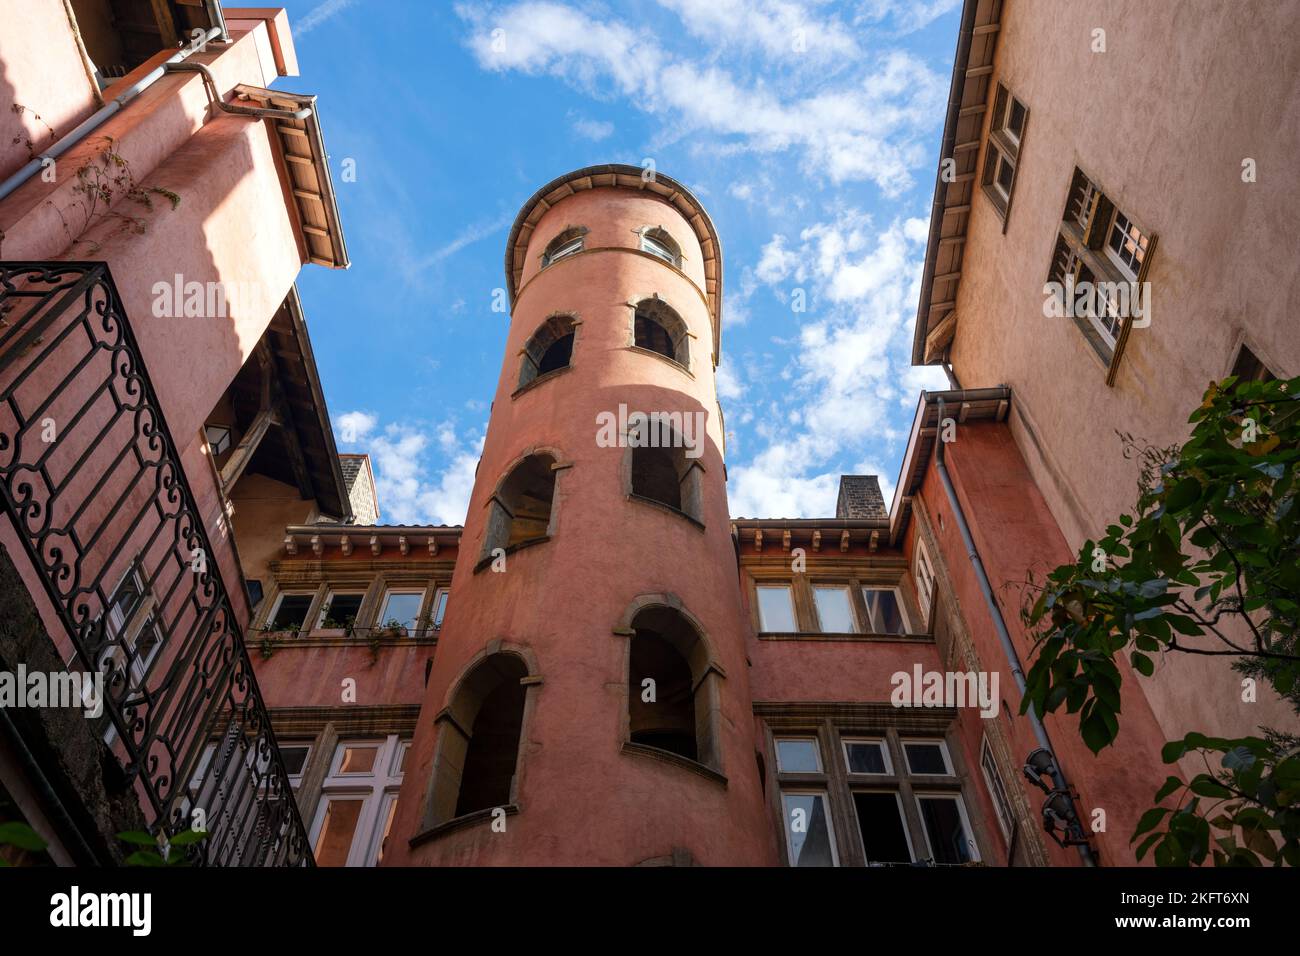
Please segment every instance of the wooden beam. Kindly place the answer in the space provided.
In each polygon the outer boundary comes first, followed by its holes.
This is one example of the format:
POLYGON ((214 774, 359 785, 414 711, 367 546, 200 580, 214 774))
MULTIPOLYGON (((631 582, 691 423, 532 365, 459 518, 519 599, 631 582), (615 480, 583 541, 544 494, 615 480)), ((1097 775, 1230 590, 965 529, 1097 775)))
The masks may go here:
POLYGON ((821 532, 819 528, 813 531, 812 539, 812 543, 814 551, 820 551, 821 543, 821 532))
POLYGON ((269 428, 274 422, 275 414, 270 408, 264 408, 258 414, 221 470, 221 482, 223 491, 228 495, 247 467, 269 428))
POLYGON ((842 532, 840 543, 840 548, 841 552, 846 552, 849 550, 850 540, 850 533, 846 528, 842 532))
POLYGON ((379 537, 376 535, 372 535, 369 540, 369 543, 372 555, 377 557, 381 555, 382 547, 379 537))

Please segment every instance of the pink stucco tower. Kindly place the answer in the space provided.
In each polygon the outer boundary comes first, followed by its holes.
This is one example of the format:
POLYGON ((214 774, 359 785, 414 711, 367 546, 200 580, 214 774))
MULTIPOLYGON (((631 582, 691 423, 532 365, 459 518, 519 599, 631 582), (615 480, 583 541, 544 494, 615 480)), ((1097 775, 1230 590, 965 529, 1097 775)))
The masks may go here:
POLYGON ((721 319, 721 248, 709 216, 688 189, 651 169, 612 165, 581 169, 547 184, 523 205, 505 250, 510 332, 445 616, 384 864, 770 864, 777 858, 760 782, 744 642, 745 629, 725 489, 723 429, 714 378, 721 319))

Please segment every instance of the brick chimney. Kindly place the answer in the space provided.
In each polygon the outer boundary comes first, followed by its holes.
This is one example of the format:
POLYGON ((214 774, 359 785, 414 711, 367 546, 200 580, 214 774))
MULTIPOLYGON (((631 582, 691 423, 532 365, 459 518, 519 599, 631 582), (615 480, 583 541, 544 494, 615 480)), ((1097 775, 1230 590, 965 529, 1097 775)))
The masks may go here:
POLYGON ((887 517, 887 511, 877 477, 873 475, 842 475, 840 480, 836 510, 836 518, 880 518, 887 517))

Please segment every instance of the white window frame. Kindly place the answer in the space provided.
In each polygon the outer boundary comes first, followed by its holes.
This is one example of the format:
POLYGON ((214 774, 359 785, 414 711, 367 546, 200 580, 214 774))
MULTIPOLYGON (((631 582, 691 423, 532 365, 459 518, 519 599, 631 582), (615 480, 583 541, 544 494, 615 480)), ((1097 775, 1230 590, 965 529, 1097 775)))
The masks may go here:
POLYGON ((560 260, 583 250, 585 243, 585 233, 571 239, 552 252, 546 253, 544 256, 543 269, 560 260))
POLYGON ((846 737, 841 739, 845 770, 851 777, 864 776, 893 776, 894 772, 888 745, 886 739, 881 737, 846 737), (885 769, 879 773, 867 771, 856 771, 851 769, 849 755, 849 745, 875 745, 882 756, 885 769))
POLYGON ((825 790, 798 788, 794 789, 781 789, 780 794, 783 818, 782 825, 786 843, 788 867, 796 867, 796 862, 791 829, 791 817, 790 810, 786 803, 786 798, 794 796, 811 796, 821 798, 825 811, 824 815, 828 832, 828 841, 831 851, 832 867, 840 867, 837 843, 831 811, 830 794, 825 790))
POLYGON ((352 738, 339 740, 332 755, 328 774, 322 784, 321 795, 309 832, 309 842, 314 855, 329 804, 334 799, 354 799, 360 796, 363 801, 345 865, 349 867, 374 866, 382 837, 382 828, 391 798, 396 799, 404 776, 400 771, 400 756, 411 741, 394 734, 381 738, 352 738), (338 773, 346 747, 377 746, 378 751, 371 772, 338 773))
POLYGON ((867 857, 867 849, 863 840, 860 821, 855 796, 860 793, 889 794, 894 796, 901 826, 905 839, 908 851, 910 863, 917 863, 917 857, 904 809, 902 795, 899 790, 878 790, 867 788, 854 788, 850 792, 853 813, 860 844, 867 867, 880 866, 888 866, 887 862, 874 863, 867 857))
POLYGON ((927 625, 933 598, 935 579, 933 568, 933 563, 923 540, 918 533, 915 539, 916 546, 913 558, 913 577, 922 619, 927 625))
POLYGON ((819 738, 813 735, 782 734, 773 738, 773 747, 778 773, 825 773, 819 738), (812 744, 816 761, 816 769, 808 771, 787 770, 781 767, 780 760, 780 743, 786 741, 808 742, 812 744))
POLYGON ((415 595, 419 597, 419 603, 414 617, 410 626, 402 625, 408 633, 414 633, 419 629, 421 616, 428 589, 423 586, 400 586, 385 587, 382 595, 379 607, 379 613, 374 625, 378 628, 386 626, 389 616, 387 612, 390 597, 396 595, 415 595))
POLYGON ((445 617, 446 607, 449 602, 449 588, 443 587, 436 589, 431 607, 430 620, 430 629, 435 632, 440 631, 445 617))
MULTIPOLYGON (((870 614, 870 605, 866 598, 866 591, 893 591, 895 600, 904 629, 901 633, 905 635, 914 633, 914 628, 900 587, 896 585, 868 585, 861 586, 861 591, 866 609, 870 614)), ((879 634, 888 634, 889 632, 878 630, 876 620, 871 620, 868 633, 879 634)))
POLYGON ((949 777, 955 776, 952 759, 945 740, 941 738, 903 737, 899 740, 909 776, 930 777, 944 776, 949 777), (935 745, 939 747, 946 770, 944 774, 933 774, 916 771, 912 767, 907 749, 908 745, 935 745))
POLYGON ((316 630, 343 630, 343 627, 326 627, 325 622, 328 618, 335 597, 342 596, 355 596, 360 595, 361 601, 358 607, 357 615, 352 624, 354 629, 359 626, 360 613, 365 602, 366 588, 355 589, 344 587, 342 588, 328 590, 317 614, 316 630))
POLYGON ((830 582, 812 583, 813 608, 817 623, 818 631, 822 633, 861 633, 862 629, 859 625, 854 607, 850 585, 830 582), (837 631, 827 631, 822 622, 822 614, 817 598, 818 590, 836 590, 843 593, 848 610, 850 631, 845 632, 837 631))
POLYGON ((958 812, 971 853, 971 862, 980 862, 982 858, 961 793, 941 791, 919 790, 913 795, 922 834, 926 842, 928 857, 932 861, 936 858, 921 803, 922 799, 941 799, 953 801, 957 804, 958 812))
POLYGON ((678 264, 678 256, 673 253, 672 249, 655 236, 651 234, 653 230, 648 229, 641 232, 640 250, 662 259, 675 266, 678 264))
POLYGON ((980 764, 986 786, 993 804, 1000 828, 1005 839, 1010 840, 1014 816, 1010 799, 998 770, 996 761, 986 733, 981 739, 980 764))
POLYGON ((756 583, 756 603, 761 633, 791 633, 798 632, 799 626, 794 600, 792 583, 756 583), (764 616, 761 595, 762 590, 784 590, 790 611, 791 631, 775 631, 768 628, 764 616))
MULTIPOLYGON (((1124 278, 1131 282, 1137 282, 1137 272, 1124 258, 1111 247, 1111 239, 1118 224, 1118 219, 1122 217, 1129 227, 1137 229, 1140 237, 1150 240, 1146 234, 1134 223, 1132 219, 1117 206, 1112 203, 1112 210, 1104 232, 1103 245, 1103 250, 1109 262, 1118 268, 1124 278)), ((1129 241, 1127 230, 1123 230, 1125 241, 1129 241)), ((1144 257, 1147 250, 1142 249, 1144 257)))
POLYGON ((309 601, 303 620, 295 630, 301 632, 308 630, 307 625, 311 613, 310 600, 314 598, 316 592, 300 591, 282 591, 277 594, 274 604, 264 621, 264 627, 268 629, 273 628, 283 601, 288 597, 308 597, 309 601))

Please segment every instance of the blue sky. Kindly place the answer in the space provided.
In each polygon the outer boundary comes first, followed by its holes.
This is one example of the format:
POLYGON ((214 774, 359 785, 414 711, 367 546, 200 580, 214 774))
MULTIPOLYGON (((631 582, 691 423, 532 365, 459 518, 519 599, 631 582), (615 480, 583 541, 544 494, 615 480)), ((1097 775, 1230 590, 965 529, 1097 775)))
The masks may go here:
POLYGON ((920 388, 945 388, 941 371, 909 367, 910 341, 959 13, 959 0, 824 2, 816 0, 663 0, 632 3, 520 2, 456 4, 421 0, 286 0, 302 75, 278 82, 283 89, 316 94, 353 267, 347 272, 305 267, 300 286, 340 450, 372 454, 385 523, 462 523, 502 357, 508 319, 491 309, 493 290, 503 287, 503 244, 518 208, 541 184, 575 168, 607 162, 654 165, 689 186, 708 208, 723 240, 725 296, 719 387, 728 429, 728 491, 734 516, 791 517, 832 515, 840 473, 877 473, 889 500, 920 388), (356 181, 341 175, 351 159, 356 181))

